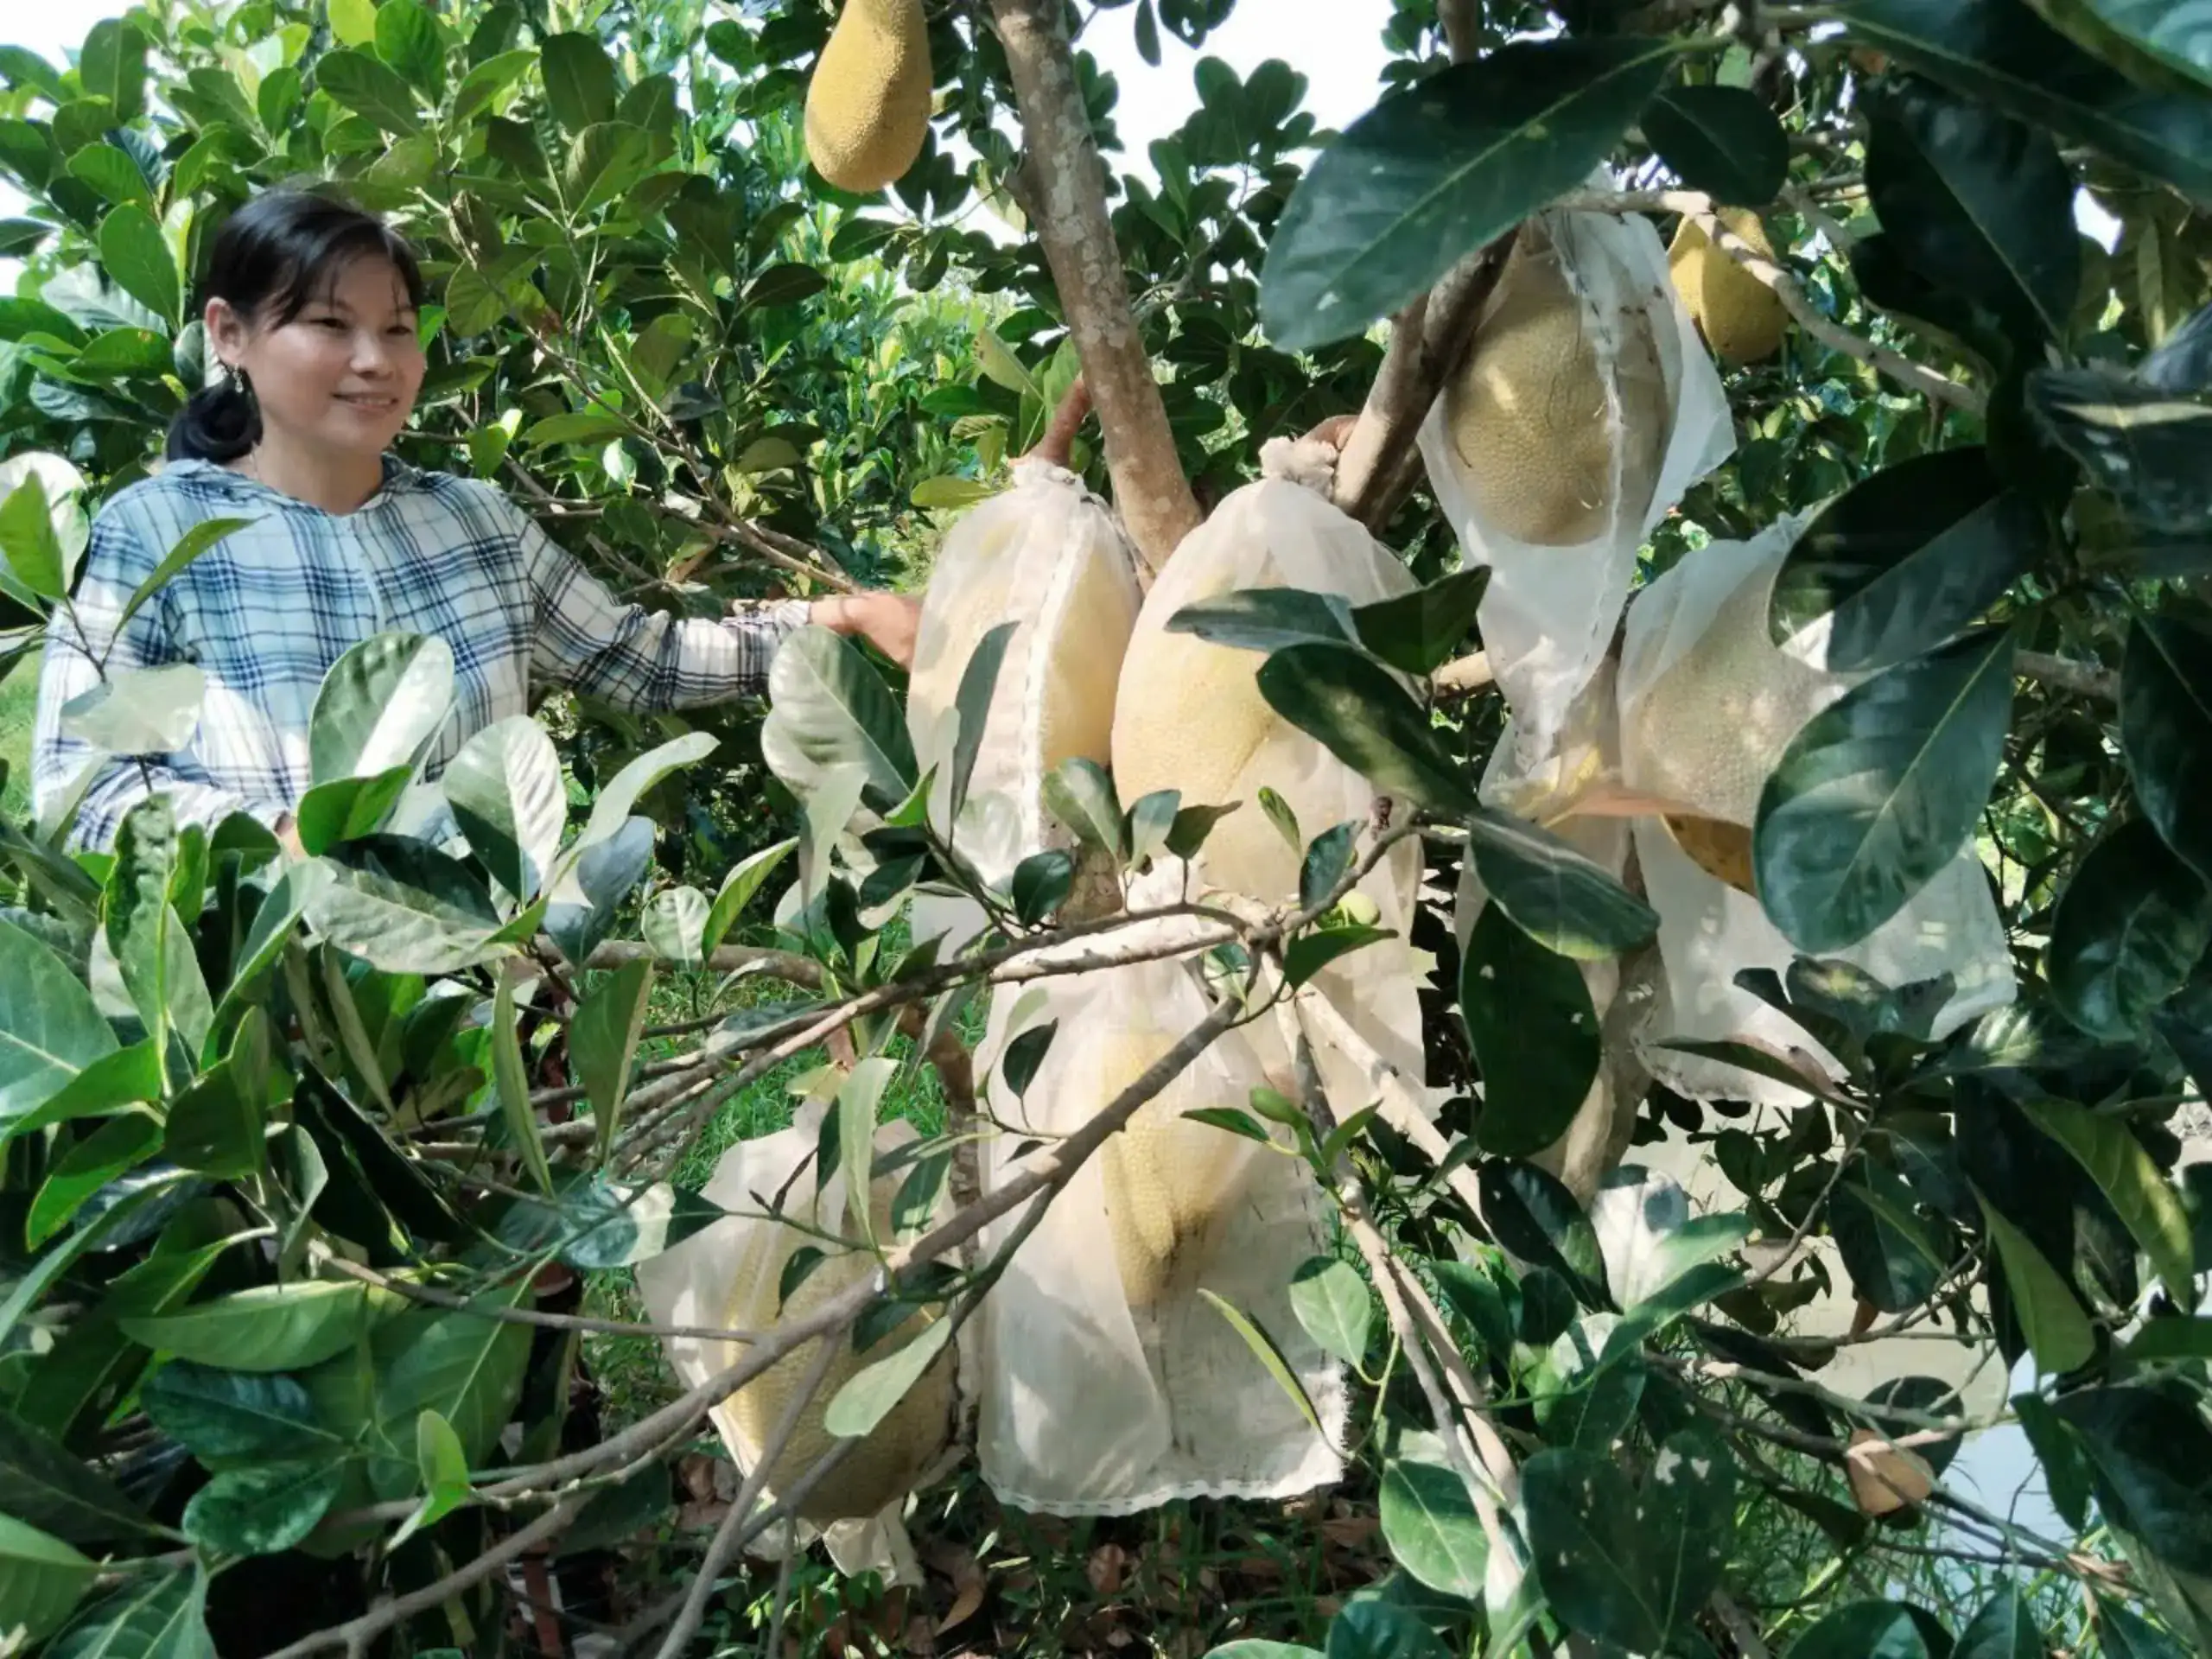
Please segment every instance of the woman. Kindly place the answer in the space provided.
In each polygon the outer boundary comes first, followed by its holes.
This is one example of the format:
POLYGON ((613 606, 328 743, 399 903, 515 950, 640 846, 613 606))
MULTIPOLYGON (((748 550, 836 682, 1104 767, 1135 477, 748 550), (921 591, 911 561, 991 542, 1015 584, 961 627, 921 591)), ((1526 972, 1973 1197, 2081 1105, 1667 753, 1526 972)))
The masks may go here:
POLYGON ((806 621, 868 639, 903 666, 911 658, 918 602, 880 591, 810 601, 741 602, 725 620, 677 620, 622 604, 489 484, 406 467, 387 452, 411 414, 426 369, 416 327, 425 289, 413 251, 379 219, 321 194, 283 189, 261 195, 227 221, 213 250, 204 325, 225 378, 192 398, 170 429, 164 469, 114 496, 95 521, 73 613, 55 619, 44 652, 33 758, 35 802, 42 817, 99 753, 60 730, 60 709, 111 671, 190 661, 205 672, 207 690, 195 735, 182 751, 101 760, 73 823, 72 846, 105 849, 131 806, 153 791, 170 796, 179 820, 213 825, 234 810, 251 814, 297 850, 291 817, 308 784, 308 721, 323 675, 344 651, 374 633, 395 630, 438 636, 453 650, 454 711, 427 762, 433 777, 474 732, 527 709, 533 686, 566 685, 639 712, 695 707, 761 688, 776 645, 806 621), (127 600, 190 527, 213 518, 250 519, 171 580, 120 628, 127 600))

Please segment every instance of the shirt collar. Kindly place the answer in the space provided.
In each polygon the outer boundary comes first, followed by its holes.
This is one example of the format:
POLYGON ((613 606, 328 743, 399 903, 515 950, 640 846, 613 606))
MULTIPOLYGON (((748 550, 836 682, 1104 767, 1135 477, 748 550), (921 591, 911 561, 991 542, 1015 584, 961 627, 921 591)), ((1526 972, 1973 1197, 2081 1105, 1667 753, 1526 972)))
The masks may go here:
MULTIPOLYGON (((338 516, 219 463, 201 458, 188 458, 166 462, 161 474, 189 478, 238 500, 264 502, 304 513, 331 517, 338 516)), ((354 512, 358 514, 378 507, 393 497, 421 488, 423 474, 388 452, 382 458, 382 480, 377 490, 354 512)))

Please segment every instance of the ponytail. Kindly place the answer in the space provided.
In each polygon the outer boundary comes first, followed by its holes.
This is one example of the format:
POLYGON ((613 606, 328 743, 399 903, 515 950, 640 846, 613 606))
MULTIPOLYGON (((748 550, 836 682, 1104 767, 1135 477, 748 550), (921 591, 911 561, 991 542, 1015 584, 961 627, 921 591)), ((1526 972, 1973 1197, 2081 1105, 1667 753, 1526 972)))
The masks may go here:
POLYGON ((169 426, 164 455, 170 461, 197 459, 224 464, 247 454, 261 439, 262 425, 259 409, 243 372, 228 371, 220 381, 192 395, 169 426))

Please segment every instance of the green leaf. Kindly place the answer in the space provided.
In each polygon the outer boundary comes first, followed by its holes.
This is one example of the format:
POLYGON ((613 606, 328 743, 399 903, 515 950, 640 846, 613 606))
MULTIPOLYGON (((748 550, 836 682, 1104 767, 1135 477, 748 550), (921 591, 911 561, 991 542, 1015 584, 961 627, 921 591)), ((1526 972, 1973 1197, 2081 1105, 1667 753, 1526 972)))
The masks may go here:
POLYGON ((1201 1287, 1198 1292, 1230 1325, 1318 1434, 1324 1433, 1318 1414, 1300 1378, 1283 1355, 1278 1344, 1262 1325, 1211 1290, 1201 1287))
POLYGON ((1395 937, 1389 930, 1361 925, 1345 925, 1308 931, 1292 941, 1283 956, 1284 979, 1292 987, 1302 986, 1338 958, 1370 945, 1395 937))
POLYGON ((719 946, 742 911, 787 855, 798 844, 796 836, 779 842, 740 861, 726 875, 709 909, 701 941, 702 951, 710 954, 719 946))
POLYGON ((336 779, 309 787, 295 810, 295 830, 303 851, 316 857, 344 843, 383 830, 414 779, 414 767, 402 764, 376 777, 336 779))
POLYGON ((1843 1263, 1857 1294, 1882 1312, 1897 1313, 1919 1306, 1933 1292, 1948 1262, 1931 1239, 1912 1189, 1889 1166, 1862 1158, 1856 1168, 1839 1183, 1830 1202, 1829 1222, 1843 1263))
POLYGON ((843 1175, 848 1228, 856 1223, 860 1234, 874 1245, 872 1206, 865 1197, 872 1192, 872 1160, 882 1095, 899 1070, 897 1062, 879 1055, 860 1059, 840 1085, 836 1098, 840 1170, 843 1175))
POLYGON ((680 964, 697 964, 703 960, 703 932, 710 910, 705 896, 696 888, 686 886, 664 889, 652 896, 640 921, 643 941, 661 958, 680 964))
POLYGON ((1272 652, 1258 671, 1257 684, 1268 705, 1294 726, 1321 741, 1338 760, 1370 781, 1377 791, 1456 817, 1470 816, 1478 809, 1472 790, 1432 731, 1427 715, 1387 669, 1356 647, 1317 641, 1287 646, 1272 652))
POLYGON ((201 556, 237 531, 261 521, 259 518, 214 518, 196 523, 181 534, 152 573, 135 589, 125 604, 115 627, 119 635, 146 602, 201 556))
POLYGON ((2147 1152, 2123 1122, 2063 1100, 2022 1100, 2022 1108, 2041 1130, 2064 1147, 2095 1182, 2180 1306, 2190 1306, 2195 1300, 2193 1248, 2190 1218, 2178 1194, 2157 1168, 2147 1152))
POLYGON ((291 1548, 308 1536, 329 1510, 352 1472, 343 1460, 274 1464, 219 1472, 193 1497, 184 1510, 181 1526, 187 1536, 205 1548, 241 1556, 273 1554, 291 1548))
POLYGON ((157 794, 138 803, 125 817, 118 833, 116 861, 106 896, 105 935, 130 999, 158 1054, 165 1054, 168 1033, 174 1029, 194 1055, 201 1051, 213 1020, 213 1004, 186 927, 169 899, 178 855, 178 836, 169 798, 157 794))
POLYGON ((2016 1585, 2008 1582, 1998 1588, 1962 1631, 1950 1659, 2044 1659, 2046 1649, 2030 1606, 2016 1585))
POLYGON ((1019 624, 1003 621, 987 631, 978 640, 963 667, 955 701, 957 722, 954 750, 946 782, 948 821, 957 822, 966 798, 974 766, 984 738, 988 717, 1005 652, 1019 624))
POLYGON ((1376 1598, 1348 1603, 1331 1622, 1325 1659, 1448 1659, 1449 1651, 1414 1610, 1376 1598))
POLYGON ((2120 1602, 2097 1596, 2095 1602, 2096 1628, 2104 1659, 2190 1659, 2181 1643, 2120 1602))
POLYGON ((2058 899, 2045 961, 2054 998, 2069 1019, 2091 1035, 2116 1043, 2139 1040, 2152 1014, 2187 982, 2196 964, 2212 944, 2212 889, 2174 855, 2152 826, 2139 820, 2122 825, 2093 848, 2058 899))
POLYGON ((446 87, 445 45, 435 18, 416 0, 382 0, 376 15, 375 43, 378 56, 412 86, 428 94, 428 101, 435 105, 443 98, 446 87))
POLYGON ((568 810, 560 758, 545 730, 529 715, 515 715, 486 727, 468 740, 449 761, 440 780, 456 822, 474 852, 509 893, 524 903, 538 895, 557 856, 568 810))
POLYGON ((1661 1652, 1673 1634, 1693 1618, 1719 1584, 1732 1540, 1736 1463, 1727 1446, 1704 1428, 1679 1430, 1665 1441, 1639 1490, 1608 1457, 1580 1449, 1550 1449, 1535 1453, 1522 1468, 1522 1493, 1534 1569, 1554 1611, 1573 1629, 1642 1654, 1661 1652))
POLYGON ((175 1359, 155 1371, 143 1386, 141 1400, 149 1416, 161 1430, 212 1467, 296 1459, 337 1459, 346 1454, 347 1442, 321 1421, 308 1391, 296 1377, 287 1375, 252 1374, 175 1359))
POLYGON ((594 1176, 587 1179, 564 1179, 549 1200, 518 1198, 499 1227, 502 1239, 516 1249, 534 1252, 551 1251, 564 1263, 581 1271, 599 1271, 631 1266, 660 1254, 723 1217, 724 1211, 691 1189, 659 1183, 639 1186, 616 1185, 594 1176))
POLYGON ((378 60, 359 50, 342 49, 327 54, 315 62, 315 76, 317 86, 340 105, 359 115, 385 133, 401 135, 418 134, 422 125, 415 93, 404 79, 378 60))
POLYGON ((540 1192, 551 1192, 553 1185, 550 1165, 540 1138, 538 1121, 530 1096, 529 1077, 521 1052, 512 982, 502 974, 495 993, 490 1039, 493 1080, 509 1142, 540 1192))
POLYGON ((250 1176, 263 1166, 267 1120, 269 1028, 267 1014, 257 1006, 248 1009, 232 1052, 238 1056, 240 1045, 257 1046, 258 1065, 238 1065, 229 1060, 207 1071, 172 1101, 166 1120, 163 1154, 181 1166, 220 1179, 237 1179, 250 1176))
POLYGON ((346 47, 361 47, 372 45, 376 34, 376 0, 327 0, 327 16, 333 35, 346 47))
POLYGON ((1389 665, 1416 677, 1425 677, 1450 659, 1472 626, 1491 574, 1488 566, 1477 566, 1445 575, 1414 592, 1360 606, 1351 613, 1357 640, 1389 665))
POLYGON ((1172 855, 1189 861, 1201 851, 1215 824, 1238 809, 1239 804, 1179 806, 1163 844, 1172 855))
POLYGON ((8 1411, 0 1411, 0 1511, 71 1543, 89 1544, 132 1538, 158 1530, 153 1522, 108 1478, 39 1428, 8 1411))
POLYGON ((1238 1108, 1194 1108, 1179 1115, 1188 1120, 1203 1123, 1265 1144, 1274 1145, 1272 1138, 1262 1125, 1249 1114, 1238 1108))
POLYGON ((2132 623, 2123 662, 2120 715, 2121 746, 2143 813, 2173 849, 2199 876, 2212 882, 2212 630, 2191 617, 2138 614, 2132 623))
POLYGON ((1484 1151, 1505 1157, 1529 1157, 1557 1141, 1573 1121, 1598 1075, 1602 1047, 1599 1019, 1580 967, 1529 938, 1500 906, 1487 905, 1472 929, 1461 964, 1459 1003, 1480 1070, 1483 1104, 1475 1133, 1484 1151))
MULTIPOLYGON (((1208 1650, 1203 1659, 1326 1659, 1321 1650, 1296 1644, 1257 1639, 1245 1639, 1222 1644, 1208 1650)), ((1147 6, 1150 0, 1142 0, 1147 6)))
POLYGON ((111 754, 161 756, 185 747, 197 728, 206 687, 205 673, 196 664, 180 663, 148 668, 111 671, 106 678, 67 702, 60 712, 64 732, 111 754))
POLYGON ((0 1513, 0 1607, 5 1607, 9 1629, 22 1628, 34 1643, 56 1629, 89 1588, 99 1570, 96 1564, 67 1543, 10 1516, 0 1513))
POLYGON ((2024 346, 2065 339, 2081 284, 2079 235, 2072 220, 2075 183, 2048 129, 2032 126, 1916 79, 1897 77, 1882 81, 1866 100, 1871 124, 1866 173, 1869 194, 1885 232, 1909 265, 1945 292, 1961 296, 1999 318, 2008 336, 2024 346))
POLYGON ((914 486, 908 496, 912 505, 928 511, 958 511, 999 493, 996 486, 963 477, 949 474, 925 479, 914 486))
POLYGON ((1894 1601, 1865 1600, 1848 1603, 1824 1618, 1796 1640, 1789 1649, 1790 1659, 1933 1659, 1918 1620, 1910 1609, 1894 1601))
POLYGON ((207 1580, 196 1567, 168 1572, 143 1572, 134 1574, 123 1587, 91 1607, 46 1649, 41 1659, 216 1659, 216 1650, 204 1623, 207 1580))
POLYGON ((1394 1459, 1385 1465, 1380 1489, 1380 1520, 1383 1539, 1392 1556, 1408 1573, 1432 1589, 1476 1602, 1483 1598, 1489 1542, 1462 1478, 1452 1469, 1429 1463, 1394 1459))
POLYGON ((543 67, 549 103, 559 124, 572 136, 594 124, 614 119, 620 95, 613 66, 599 38, 588 33, 564 33, 549 35, 542 42, 543 67))
POLYGON ((1268 652, 1299 644, 1318 641, 1351 645, 1360 643, 1355 616, 1340 595, 1285 588, 1238 589, 1187 605, 1166 620, 1166 631, 1192 634, 1207 642, 1229 648, 1268 652))
POLYGON ((1977 1192, 1986 1229, 1996 1246, 2012 1296, 2012 1303, 2028 1344, 2042 1372, 2062 1376, 2087 1363, 2095 1351, 2094 1331, 2079 1301, 2064 1280, 2025 1234, 2018 1229, 1977 1192))
POLYGON ((71 1085, 86 1068, 116 1053, 118 1046, 113 1033, 86 987, 51 949, 19 929, 0 920, 0 1141, 13 1132, 20 1122, 71 1085))
POLYGON ((1358 824, 1349 822, 1334 825, 1316 836, 1307 847, 1300 868, 1300 902, 1301 908, 1311 910, 1323 904, 1351 867, 1358 824))
POLYGON ((614 1135, 645 1022, 653 976, 653 964, 649 959, 626 963, 595 982, 583 997, 569 1030, 570 1057, 594 1112, 600 1158, 604 1162, 614 1135))
POLYGON ((1493 1159, 1482 1164, 1476 1173, 1483 1220, 1497 1243, 1523 1263, 1553 1269, 1569 1282, 1580 1301, 1595 1307, 1606 1306, 1609 1300, 1603 1255, 1590 1219, 1567 1188, 1554 1177, 1529 1164, 1493 1159))
POLYGON ((100 225, 97 239, 103 269, 116 284, 173 327, 181 322, 183 290, 176 264, 161 228, 145 207, 126 204, 111 211, 100 225))
MULTIPOLYGON (((538 54, 535 48, 524 48, 499 54, 470 68, 454 92, 453 118, 464 122, 491 106, 502 92, 521 78, 537 60, 538 54)), ((478 330, 464 330, 471 334, 478 330)))
POLYGON ((1428 76, 1407 91, 1390 94, 1341 134, 1300 181, 1275 227, 1261 273, 1262 319, 1274 345, 1302 351, 1351 335, 1428 289, 1462 254, 1490 241, 1586 178, 1608 155, 1663 79, 1675 54, 1669 41, 1618 35, 1604 39, 1516 42, 1428 76))
POLYGON ((305 893, 312 880, 296 867, 281 874, 263 900, 235 959, 231 984, 217 1010, 216 1028, 220 1029, 235 1001, 250 993, 264 972, 272 966, 293 938, 304 912, 305 893))
POLYGON ((1054 911, 1071 893, 1077 866, 1074 860, 1067 852, 1055 849, 1027 855, 1016 866, 1009 884, 1016 916, 1024 925, 1033 926, 1054 911))
POLYGON ((828 1434, 839 1439, 861 1439, 871 1433, 929 1368, 953 1334, 950 1318, 938 1318, 923 1325, 912 1339, 882 1359, 869 1363, 848 1379, 830 1401, 823 1416, 823 1427, 828 1434))
POLYGON ((360 1283, 311 1281, 257 1287, 226 1295, 170 1314, 125 1318, 119 1322, 126 1334, 151 1349, 200 1364, 257 1373, 288 1371, 311 1366, 353 1347, 359 1338, 404 1305, 397 1294, 360 1283))
POLYGON ((91 1062, 39 1107, 15 1121, 11 1129, 0 1134, 1 1141, 10 1134, 26 1135, 55 1123, 104 1115, 138 1102, 158 1102, 164 1092, 159 1061, 151 1042, 143 1040, 91 1062))
POLYGON ((317 934, 339 949, 389 973, 451 974, 493 960, 505 951, 494 939, 505 925, 480 881, 461 862, 412 839, 379 834, 349 842, 302 868, 303 916, 317 934))
POLYGON ((1109 776, 1097 763, 1079 756, 1065 760, 1046 776, 1040 791, 1043 804, 1085 845, 1096 848, 1120 865, 1128 851, 1123 839, 1123 816, 1109 776))
POLYGON ((2150 1320, 2124 1345, 2123 1353, 2129 1364, 2143 1364, 2171 1360, 2212 1359, 2212 1317, 2164 1317, 2150 1320))
POLYGON ((458 1437, 449 1423, 437 1411, 426 1409, 417 1418, 416 1460, 424 1495, 421 1507, 401 1527, 390 1548, 423 1528, 430 1526, 472 1500, 468 1464, 458 1437))
POLYGON ((631 820, 636 804, 649 790, 677 771, 709 758, 719 745, 711 733, 691 733, 659 745, 626 765, 600 791, 587 825, 571 849, 572 854, 610 839, 631 820))
POLYGON ((1796 946, 1813 955, 1836 951, 1858 942, 1895 915, 1951 859, 1974 829, 1996 775, 2011 716, 2012 640, 2006 629, 1980 630, 1919 658, 1891 667, 1859 683, 1798 731, 1764 788, 1754 832, 1754 860, 1759 898, 1769 916, 1796 946))
POLYGON ((1292 1276, 1289 1294, 1292 1307, 1304 1329, 1325 1351, 1356 1367, 1364 1363, 1372 1317, 1371 1294, 1359 1273, 1346 1262, 1333 1256, 1315 1256, 1301 1263, 1292 1276))
POLYGON ((2031 1391, 2014 1395, 2011 1402, 2019 1427, 2040 1463, 2054 1510, 2077 1532, 2087 1527, 2090 1497, 2091 1472, 2085 1447, 2041 1395, 2031 1391))
POLYGON ((310 780, 318 784, 341 778, 378 776, 396 766, 417 766, 445 725, 454 700, 454 660, 450 647, 435 637, 386 631, 347 649, 324 677, 312 712, 309 733, 310 780))
POLYGON ((856 645, 825 628, 810 625, 787 637, 777 652, 770 673, 771 714, 761 732, 762 753, 772 772, 785 779, 818 774, 839 765, 857 764, 866 770, 862 798, 879 813, 893 812, 912 791, 919 776, 901 709, 888 688, 856 645))
POLYGON ((1798 537, 1775 581, 1769 614, 1777 645, 1824 616, 1830 618, 1824 665, 1835 672, 1885 667, 1935 648, 1982 614, 2031 568, 2045 539, 2033 505, 2016 492, 2002 491, 1984 449, 1977 447, 1922 454, 1875 473, 1825 506, 1798 537))
POLYGON ((24 1240, 29 1248, 35 1251, 68 1224, 82 1206, 115 1179, 149 1159, 162 1143, 162 1122, 151 1110, 135 1109, 111 1118, 73 1147, 51 1168, 30 1206, 24 1223, 24 1240))
POLYGON ((2096 1501, 2109 1525, 2134 1535, 2169 1566, 2192 1575, 2212 1573, 2212 1435, 2194 1405, 2148 1388, 2128 1386, 2083 1389, 2058 1397, 2053 1410, 2082 1440, 2091 1464, 2096 1501))
POLYGON ((1513 1325, 1502 1293, 1491 1279, 1470 1263, 1450 1259, 1439 1259, 1429 1263, 1448 1304, 1474 1331, 1482 1344, 1492 1355, 1510 1355, 1515 1341, 1513 1325))
POLYGON ((111 143, 92 144, 71 155, 67 166, 70 175, 87 184, 105 200, 114 204, 134 203, 149 208, 153 207, 152 190, 143 173, 128 154, 111 143))
POLYGON ((570 149, 566 180, 570 208, 579 213, 588 213, 628 194, 651 163, 652 137, 640 128, 619 122, 592 125, 576 137, 570 149))
POLYGON ((1853 0, 1838 9, 1853 37, 1966 95, 1995 105, 2027 124, 2097 149, 2202 202, 2212 201, 2212 106, 2198 97, 2164 95, 2137 86, 2088 56, 2034 17, 2018 0, 1955 0, 1936 6, 1921 0, 1853 0))
POLYGON ((378 1351, 395 1356, 378 1367, 377 1415, 385 1445, 402 1452, 372 1459, 371 1482, 381 1497, 411 1495, 419 1475, 413 1454, 418 1415, 426 1409, 435 1409, 451 1424, 472 1466, 491 1457, 520 1397, 531 1339, 531 1326, 483 1317, 483 1309, 512 1306, 516 1290, 484 1295, 471 1310, 407 1315, 404 1325, 385 1332, 378 1351))
POLYGON ((41 597, 58 601, 63 598, 68 588, 67 558, 54 525, 54 515, 43 478, 33 471, 0 500, 0 553, 4 553, 9 567, 22 584, 41 597))
POLYGON ((2028 404, 2041 430, 2082 464, 2093 482, 2113 498, 2133 525, 2160 535, 2187 538, 2196 534, 2212 511, 2212 482, 2195 462, 2212 441, 2212 397, 2185 396, 2112 369, 2037 369, 2029 377, 2028 404))
POLYGON ((816 267, 785 261, 768 266, 746 288, 742 303, 747 309, 798 304, 824 291, 830 284, 829 277, 816 267))
POLYGON ((2212 86, 2212 21, 2200 6, 2168 0, 2028 0, 2046 20, 2089 51, 2145 84, 2201 96, 2212 86))
POLYGON ((79 55, 79 80, 86 96, 107 99, 118 124, 129 123, 144 111, 148 40, 135 19, 104 19, 91 28, 79 55))
POLYGON ((1706 193, 1721 204, 1757 208, 1774 200, 1785 181, 1789 159, 1788 139, 1767 102, 1745 88, 1718 85, 1681 85, 1662 88, 1643 110, 1639 123, 1652 148, 1688 188, 1706 193))

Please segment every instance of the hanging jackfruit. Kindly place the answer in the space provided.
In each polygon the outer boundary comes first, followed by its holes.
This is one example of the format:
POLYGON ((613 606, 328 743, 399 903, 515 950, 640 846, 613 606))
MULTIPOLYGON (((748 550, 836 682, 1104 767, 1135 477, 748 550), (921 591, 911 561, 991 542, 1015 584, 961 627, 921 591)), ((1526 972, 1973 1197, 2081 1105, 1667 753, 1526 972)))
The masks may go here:
MULTIPOLYGON (((1715 246, 1699 224, 1685 214, 1669 249, 1669 269, 1677 289, 1713 353, 1726 360, 1741 365, 1761 360, 1777 350, 1788 326, 1789 315, 1772 289, 1742 268, 1724 249, 1715 246)), ((1749 209, 1722 209, 1718 216, 1725 227, 1766 259, 1774 257, 1758 213, 1749 209)))
POLYGON ((880 190, 900 177, 918 156, 928 133, 933 78, 921 0, 846 0, 809 82, 803 126, 809 160, 827 181, 840 188, 864 194, 880 190))
POLYGON ((1518 241, 1478 322, 1467 358, 1443 392, 1442 416, 1475 510, 1506 537, 1538 546, 1578 546, 1605 532, 1617 516, 1639 521, 1650 497, 1669 439, 1669 392, 1647 311, 1630 308, 1603 319, 1586 307, 1559 251, 1543 231, 1531 225, 1518 241))

